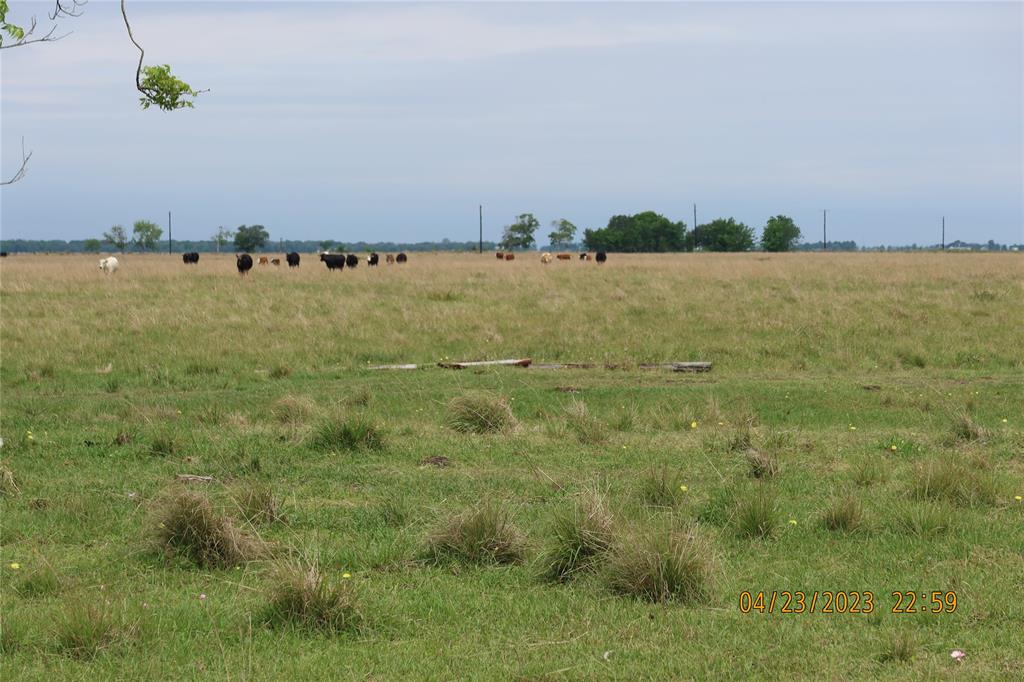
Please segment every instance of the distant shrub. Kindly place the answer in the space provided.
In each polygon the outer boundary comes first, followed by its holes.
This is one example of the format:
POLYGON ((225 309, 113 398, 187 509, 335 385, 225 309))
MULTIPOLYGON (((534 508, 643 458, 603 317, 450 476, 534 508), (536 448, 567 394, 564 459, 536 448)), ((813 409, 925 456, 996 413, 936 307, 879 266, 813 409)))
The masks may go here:
POLYGON ((570 508, 557 511, 547 534, 548 544, 538 560, 539 572, 543 579, 558 582, 567 581, 582 572, 594 570, 599 558, 603 557, 613 544, 613 519, 606 499, 597 489, 588 489, 576 495, 570 508))
POLYGON ((158 500, 154 512, 154 535, 157 546, 167 554, 181 556, 204 568, 220 568, 233 566, 257 557, 260 553, 261 543, 238 530, 229 518, 215 510, 208 496, 186 490, 177 490, 158 500))
POLYGON ((262 622, 270 628, 290 627, 333 634, 356 631, 362 626, 364 619, 350 584, 328 583, 317 562, 284 565, 277 569, 271 580, 271 585, 267 597, 267 604, 262 614, 262 622))
POLYGON ((615 593, 657 603, 677 601, 687 603, 708 601, 712 590, 716 571, 716 564, 710 544, 701 537, 695 528, 675 529, 656 528, 645 532, 626 541, 611 552, 604 575, 607 586, 615 593))
POLYGON ((492 503, 484 503, 451 517, 434 530, 428 539, 428 557, 436 562, 452 559, 479 564, 513 564, 521 562, 524 556, 524 542, 522 534, 514 524, 509 511, 492 503))
POLYGON ((508 432, 514 430, 518 423, 507 400, 502 397, 484 393, 472 392, 454 398, 448 403, 447 425, 454 430, 463 433, 471 433, 508 432))
POLYGON ((316 449, 324 452, 366 450, 374 451, 383 450, 385 446, 385 437, 383 430, 362 416, 325 420, 320 423, 315 430, 310 444, 316 449))

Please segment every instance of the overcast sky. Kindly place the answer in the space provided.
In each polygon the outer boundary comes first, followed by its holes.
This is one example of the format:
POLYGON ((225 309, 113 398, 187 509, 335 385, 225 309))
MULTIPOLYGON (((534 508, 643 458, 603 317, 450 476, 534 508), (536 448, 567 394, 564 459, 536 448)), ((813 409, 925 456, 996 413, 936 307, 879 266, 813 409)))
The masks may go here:
MULTIPOLYGON (((208 238, 219 225, 264 224, 273 238, 408 241, 477 238, 477 204, 484 204, 485 238, 494 240, 517 213, 533 212, 544 225, 564 216, 582 228, 604 226, 611 215, 653 210, 692 225, 693 202, 700 221, 727 215, 759 228, 774 214, 792 215, 810 242, 820 239, 821 209, 829 208, 829 238, 867 244, 936 243, 943 213, 949 239, 1024 242, 1022 114, 1022 3, 997 3, 418 3, 128 2, 130 17, 149 64, 167 63, 195 88, 210 88, 190 111, 140 110, 133 84, 137 54, 126 35, 116 3, 91 1, 80 18, 60 22, 74 33, 60 42, 1 51, 3 174, 7 179, 19 166, 21 138, 34 153, 26 179, 2 189, 2 237, 82 239, 143 217, 164 224, 171 209, 175 238, 208 238)), ((51 5, 11 0, 13 18, 24 20, 34 12, 44 24, 51 5)))

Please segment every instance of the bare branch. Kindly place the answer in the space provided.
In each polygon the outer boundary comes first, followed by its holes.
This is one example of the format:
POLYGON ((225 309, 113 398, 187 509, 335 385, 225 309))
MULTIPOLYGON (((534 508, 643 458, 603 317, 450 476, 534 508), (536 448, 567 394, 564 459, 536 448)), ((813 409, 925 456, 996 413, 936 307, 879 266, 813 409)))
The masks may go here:
POLYGON ((29 39, 37 27, 37 21, 34 15, 30 20, 30 24, 28 28, 17 42, 6 44, 0 44, 0 49, 9 49, 28 45, 33 43, 50 42, 54 42, 66 37, 71 34, 71 30, 67 33, 59 35, 54 35, 58 27, 55 23, 46 34, 38 38, 29 39))
POLYGON ((55 6, 53 12, 48 16, 52 22, 61 16, 72 17, 80 17, 88 0, 74 0, 70 3, 65 0, 55 0, 55 6))
POLYGON ((10 180, 4 181, 0 181, 0 185, 4 186, 12 184, 22 179, 26 175, 28 163, 31 158, 33 152, 30 150, 26 156, 24 144, 24 138, 22 138, 22 160, 20 168, 10 180))
POLYGON ((144 50, 140 44, 135 40, 126 12, 126 0, 121 0, 120 4, 122 16, 130 39, 140 53, 136 74, 136 81, 137 89, 143 94, 148 96, 149 94, 143 87, 141 81, 141 73, 144 56, 144 50))

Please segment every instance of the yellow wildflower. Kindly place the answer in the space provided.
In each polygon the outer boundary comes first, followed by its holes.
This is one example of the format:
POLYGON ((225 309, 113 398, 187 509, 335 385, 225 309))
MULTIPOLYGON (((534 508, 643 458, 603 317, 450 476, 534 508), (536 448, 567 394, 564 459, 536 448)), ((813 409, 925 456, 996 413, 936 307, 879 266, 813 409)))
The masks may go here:
POLYGON ((683 493, 688 492, 688 486, 684 485, 680 485, 679 488, 683 493))
POLYGON ((346 572, 342 574, 342 578, 344 579, 348 579, 351 578, 351 574, 347 572, 346 572))
POLYGON ((690 427, 692 429, 696 429, 698 426, 698 422, 695 420, 691 422, 690 427))
POLYGON ((12 570, 16 570, 20 569, 20 564, 16 562, 13 562, 9 564, 9 565, 12 570))

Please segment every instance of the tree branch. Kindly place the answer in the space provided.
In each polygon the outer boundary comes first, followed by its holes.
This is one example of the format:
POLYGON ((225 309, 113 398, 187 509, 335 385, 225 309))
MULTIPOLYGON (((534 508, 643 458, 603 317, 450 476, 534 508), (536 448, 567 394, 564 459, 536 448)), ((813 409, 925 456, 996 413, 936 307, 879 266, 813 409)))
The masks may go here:
POLYGON ((28 163, 32 155, 32 151, 29 151, 26 156, 24 145, 24 137, 22 140, 22 162, 20 168, 10 180, 0 182, 0 185, 4 186, 12 184, 22 179, 26 175, 28 163))
POLYGON ((88 0, 72 0, 72 4, 68 5, 67 0, 55 0, 55 6, 53 12, 49 15, 50 21, 55 21, 59 16, 74 17, 80 17, 83 11, 82 8, 86 5, 88 0))

